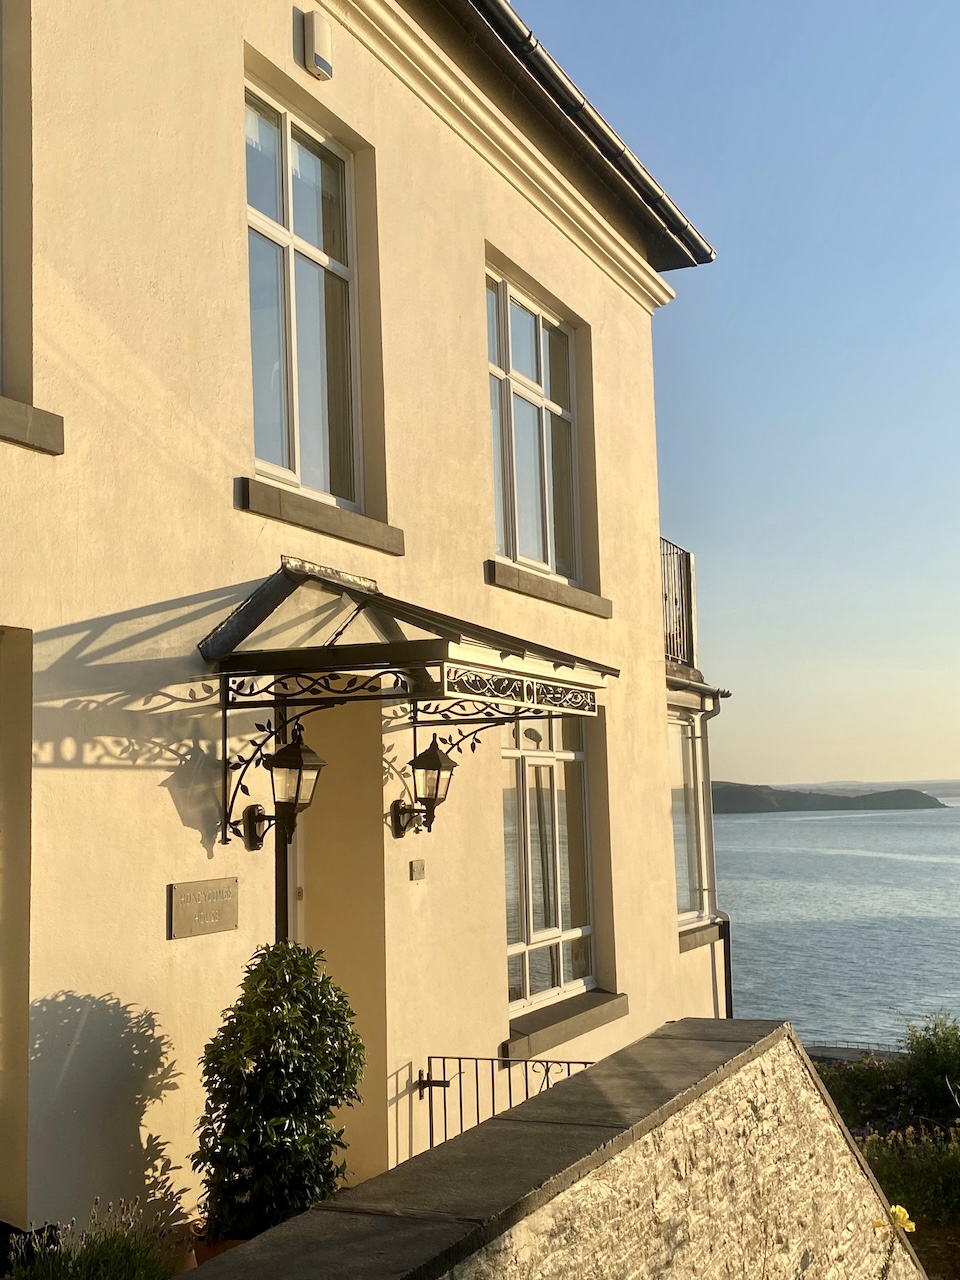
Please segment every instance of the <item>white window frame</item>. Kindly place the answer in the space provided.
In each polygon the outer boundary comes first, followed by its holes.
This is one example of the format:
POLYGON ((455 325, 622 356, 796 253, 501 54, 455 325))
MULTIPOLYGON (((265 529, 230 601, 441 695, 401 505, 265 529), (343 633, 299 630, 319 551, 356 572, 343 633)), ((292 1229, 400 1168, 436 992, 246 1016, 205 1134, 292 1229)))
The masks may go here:
POLYGON ((488 373, 500 383, 500 421, 501 491, 503 498, 506 546, 495 558, 516 564, 570 585, 577 585, 581 579, 580 483, 578 449, 575 332, 560 316, 517 287, 506 277, 488 267, 485 272, 484 303, 486 307, 486 291, 492 284, 497 290, 497 310, 502 364, 496 364, 488 357, 488 373), (543 469, 541 480, 547 550, 547 561, 532 559, 519 554, 518 509, 515 473, 515 451, 513 409, 513 391, 537 407, 540 414, 543 469), (570 401, 569 411, 548 398, 545 387, 513 369, 510 351, 510 306, 511 300, 537 316, 539 369, 543 378, 543 322, 561 330, 568 338, 570 401), (548 463, 549 454, 545 410, 571 424, 573 506, 574 574, 567 576, 556 572, 554 515, 548 463))
MULTIPOLYGON (((507 957, 526 956, 533 951, 552 944, 560 948, 561 986, 533 995, 529 995, 529 968, 524 960, 524 986, 527 994, 523 999, 509 1003, 510 1012, 538 1007, 597 987, 596 970, 597 964, 590 829, 586 750, 570 751, 555 747, 560 728, 556 717, 535 722, 547 730, 547 746, 540 749, 502 745, 502 760, 514 760, 517 777, 517 803, 521 858, 520 873, 522 942, 507 945, 507 957), (554 844, 554 872, 560 909, 557 927, 535 932, 533 928, 529 807, 528 766, 540 764, 555 765, 574 760, 581 765, 583 831, 588 924, 566 929, 562 928, 562 907, 559 901, 560 869, 559 812, 558 789, 555 784, 552 791, 554 844), (583 937, 590 937, 593 973, 587 977, 564 982, 562 944, 583 937)), ((516 721, 518 733, 514 740, 521 742, 525 720, 516 721)))
MULTIPOLYGON (((710 802, 706 792, 705 781, 706 773, 703 756, 703 715, 697 712, 677 707, 668 707, 668 734, 672 734, 676 726, 680 728, 682 742, 686 742, 690 755, 692 805, 697 866, 699 871, 699 907, 683 910, 677 902, 678 919, 681 927, 716 918, 716 880, 714 854, 711 837, 710 811, 705 808, 710 802)), ((670 743, 671 827, 673 800, 672 755, 673 747, 670 743)), ((676 838, 673 834, 674 864, 676 868, 676 838)))
POLYGON ((358 512, 363 509, 363 472, 359 364, 359 329, 356 282, 356 220, 354 162, 352 153, 287 107, 285 103, 253 81, 245 82, 244 102, 251 95, 280 116, 282 225, 248 204, 247 209, 248 227, 280 247, 283 256, 286 387, 287 419, 293 468, 286 468, 256 457, 255 474, 331 504, 358 512), (355 499, 351 501, 300 483, 300 445, 295 286, 295 256, 297 252, 346 281, 348 289, 351 371, 350 383, 355 499), (344 217, 348 265, 342 264, 293 232, 293 174, 291 142, 294 128, 340 159, 344 165, 344 217))

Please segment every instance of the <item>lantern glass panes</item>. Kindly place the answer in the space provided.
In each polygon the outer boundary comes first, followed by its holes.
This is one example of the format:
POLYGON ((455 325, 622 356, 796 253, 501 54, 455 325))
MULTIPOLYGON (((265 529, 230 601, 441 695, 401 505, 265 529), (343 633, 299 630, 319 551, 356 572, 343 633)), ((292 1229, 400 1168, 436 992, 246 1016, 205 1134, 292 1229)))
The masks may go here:
POLYGON ((430 746, 409 762, 414 774, 414 784, 415 794, 418 801, 433 806, 439 805, 446 799, 453 770, 457 766, 449 755, 441 750, 434 735, 430 746))
POLYGON ((269 760, 275 803, 279 805, 291 805, 297 813, 304 810, 311 804, 319 775, 325 763, 311 748, 302 742, 302 737, 298 734, 293 742, 280 748, 269 760))

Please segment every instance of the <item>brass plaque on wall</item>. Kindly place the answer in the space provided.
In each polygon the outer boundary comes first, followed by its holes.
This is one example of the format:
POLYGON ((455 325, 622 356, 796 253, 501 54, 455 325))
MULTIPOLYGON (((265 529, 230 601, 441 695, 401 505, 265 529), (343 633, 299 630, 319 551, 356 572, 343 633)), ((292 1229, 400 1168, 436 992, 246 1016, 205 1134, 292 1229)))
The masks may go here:
POLYGON ((169 900, 169 938, 174 939, 236 929, 238 925, 238 877, 176 883, 168 886, 169 900))

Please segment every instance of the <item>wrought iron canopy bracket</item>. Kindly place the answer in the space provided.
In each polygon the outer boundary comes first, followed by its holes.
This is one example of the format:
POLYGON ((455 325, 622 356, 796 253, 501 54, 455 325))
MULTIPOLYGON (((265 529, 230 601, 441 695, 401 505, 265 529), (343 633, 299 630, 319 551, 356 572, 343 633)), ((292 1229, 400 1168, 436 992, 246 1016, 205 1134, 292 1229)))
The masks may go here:
POLYGON ((536 675, 486 669, 443 660, 422 649, 423 666, 367 665, 362 669, 276 674, 265 669, 261 654, 250 665, 254 670, 238 671, 242 654, 230 660, 231 669, 220 674, 223 774, 221 843, 230 843, 231 835, 243 837, 242 824, 233 816, 237 805, 249 792, 245 779, 250 769, 262 766, 271 743, 286 741, 287 735, 311 713, 354 702, 376 701, 392 707, 414 727, 464 729, 460 736, 443 740, 451 749, 460 750, 467 740, 475 751, 479 732, 522 719, 542 719, 560 715, 595 716, 597 711, 596 689, 536 675), (260 711, 265 718, 254 722, 257 733, 239 755, 230 759, 230 714, 260 711))

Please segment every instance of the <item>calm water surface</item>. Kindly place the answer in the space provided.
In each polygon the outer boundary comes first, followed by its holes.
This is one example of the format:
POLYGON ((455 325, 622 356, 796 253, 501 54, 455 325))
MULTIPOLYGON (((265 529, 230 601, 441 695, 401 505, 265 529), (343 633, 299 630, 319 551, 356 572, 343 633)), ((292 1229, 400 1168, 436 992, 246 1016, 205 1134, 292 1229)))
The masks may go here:
POLYGON ((790 1018, 805 1040, 861 1040, 891 1044, 900 1038, 906 1022, 942 1008, 960 1019, 960 805, 950 808, 910 812, 719 815, 715 820, 717 869, 721 906, 732 916, 734 1007, 738 1017, 790 1018))

